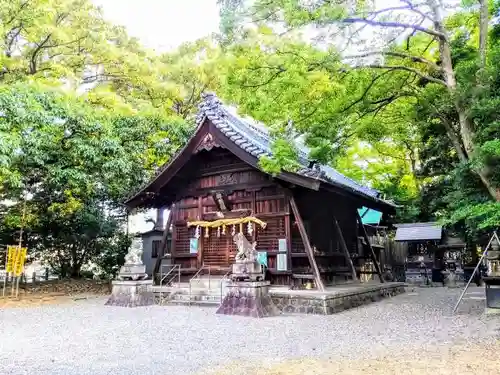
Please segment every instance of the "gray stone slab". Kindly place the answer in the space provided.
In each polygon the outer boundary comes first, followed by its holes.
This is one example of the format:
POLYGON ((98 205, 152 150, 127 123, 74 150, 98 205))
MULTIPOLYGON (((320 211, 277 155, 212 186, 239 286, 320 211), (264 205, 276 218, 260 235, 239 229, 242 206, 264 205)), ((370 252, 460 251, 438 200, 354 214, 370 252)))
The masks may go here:
POLYGON ((155 301, 153 293, 151 289, 152 284, 152 280, 139 280, 135 281, 123 280, 112 281, 112 293, 105 305, 111 306, 134 307, 153 305, 155 301))

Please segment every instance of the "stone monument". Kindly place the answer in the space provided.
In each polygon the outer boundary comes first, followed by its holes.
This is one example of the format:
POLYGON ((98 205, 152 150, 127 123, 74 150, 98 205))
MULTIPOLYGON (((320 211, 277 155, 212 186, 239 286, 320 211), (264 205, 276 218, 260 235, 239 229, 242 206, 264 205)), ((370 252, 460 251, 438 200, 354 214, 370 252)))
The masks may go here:
POLYGON ((142 261, 143 244, 141 238, 137 237, 133 239, 130 249, 125 257, 125 264, 121 267, 116 280, 112 281, 112 293, 105 305, 129 307, 145 306, 154 304, 154 297, 151 288, 153 280, 146 280, 148 276, 145 271, 145 266, 142 261))
POLYGON ((242 233, 236 233, 233 238, 238 250, 232 269, 231 279, 226 286, 228 291, 216 313, 218 314, 248 316, 262 318, 260 317, 272 316, 280 314, 268 293, 270 284, 270 281, 264 281, 264 274, 261 266, 257 260, 256 243, 250 244, 242 233))

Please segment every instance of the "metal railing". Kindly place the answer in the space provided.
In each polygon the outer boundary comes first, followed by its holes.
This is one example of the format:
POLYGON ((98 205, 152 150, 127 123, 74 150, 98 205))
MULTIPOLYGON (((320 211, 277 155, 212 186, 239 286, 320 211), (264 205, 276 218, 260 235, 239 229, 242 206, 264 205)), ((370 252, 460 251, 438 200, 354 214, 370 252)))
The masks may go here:
POLYGON ((211 266, 206 266, 204 263, 198 270, 193 277, 190 278, 189 283, 189 305, 191 304, 192 296, 192 282, 195 280, 199 280, 201 275, 204 270, 208 270, 208 288, 210 292, 211 282, 211 266))
POLYGON ((160 277, 159 281, 160 291, 160 305, 163 305, 163 292, 161 289, 162 285, 164 284, 168 286, 171 285, 175 278, 177 278, 177 281, 180 286, 180 269, 181 271, 180 265, 176 264, 178 265, 161 265, 160 268, 160 277), (171 268, 164 275, 163 272, 164 268, 171 268))
POLYGON ((164 285, 164 284, 168 286, 171 285, 175 278, 177 278, 177 282, 180 283, 180 273, 181 269, 179 264, 174 264, 176 265, 162 265, 160 268, 160 278, 159 282, 160 286, 164 285), (167 273, 163 273, 164 269, 165 268, 170 268, 167 273))
POLYGON ((223 284, 228 278, 228 277, 232 270, 231 271, 231 267, 224 275, 221 279, 219 284, 220 286, 220 303, 222 303, 223 299, 223 284))

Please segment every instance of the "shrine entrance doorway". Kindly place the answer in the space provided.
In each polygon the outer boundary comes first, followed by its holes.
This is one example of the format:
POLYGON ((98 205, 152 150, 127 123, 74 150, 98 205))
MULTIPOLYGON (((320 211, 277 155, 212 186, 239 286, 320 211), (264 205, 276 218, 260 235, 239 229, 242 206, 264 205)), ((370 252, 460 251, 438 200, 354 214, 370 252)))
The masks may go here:
POLYGON ((229 268, 231 265, 230 257, 231 247, 235 247, 233 243, 230 235, 218 236, 213 235, 209 237, 203 237, 203 241, 202 264, 206 266, 225 268, 229 268))

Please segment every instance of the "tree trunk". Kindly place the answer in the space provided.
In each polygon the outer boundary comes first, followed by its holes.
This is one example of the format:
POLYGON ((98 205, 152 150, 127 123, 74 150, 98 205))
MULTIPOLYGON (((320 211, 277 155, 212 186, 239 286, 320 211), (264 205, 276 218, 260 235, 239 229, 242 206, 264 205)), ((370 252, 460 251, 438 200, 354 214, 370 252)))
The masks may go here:
POLYGON ((446 132, 452 143, 459 158, 460 162, 464 163, 468 163, 468 157, 463 149, 463 147, 460 139, 457 135, 452 125, 445 116, 440 115, 436 108, 436 111, 441 120, 442 123, 445 128, 446 132))
POLYGON ((70 278, 75 279, 80 278, 81 275, 80 274, 81 268, 82 267, 77 264, 74 264, 71 268, 70 278))
POLYGON ((495 201, 500 202, 500 188, 496 188, 493 184, 484 167, 479 169, 475 171, 477 173, 484 185, 487 189, 489 193, 495 201))
POLYGON ((418 151, 413 150, 412 148, 407 145, 408 152, 410 161, 410 166, 412 174, 414 178, 416 187, 419 193, 422 191, 422 187, 417 172, 417 160, 418 151))
MULTIPOLYGON (((439 48, 443 71, 447 89, 454 102, 454 106, 457 112, 459 120, 459 132, 461 141, 468 160, 472 157, 475 148, 474 141, 474 130, 471 122, 467 114, 467 110, 460 100, 457 90, 457 85, 456 78, 452 62, 450 46, 447 37, 441 37, 439 40, 439 48)), ((500 201, 500 190, 494 187, 493 183, 486 170, 481 168, 472 170, 480 177, 483 184, 492 198, 496 201, 500 201)), ((435 29, 446 36, 446 31, 443 25, 441 8, 435 0, 428 0, 428 4, 433 12, 434 24, 435 29)), ((488 28, 487 20, 488 14, 486 8, 486 34, 481 41, 480 45, 486 49, 487 26, 488 28)), ((456 141, 453 137, 450 138, 457 149, 456 141)), ((481 21, 484 14, 484 10, 481 8, 481 21)), ((484 0, 480 0, 481 5, 483 1, 488 2, 484 0)), ((461 152, 458 148, 456 152, 461 152)))
POLYGON ((479 31, 480 32, 479 39, 480 68, 484 68, 486 66, 488 37, 489 12, 488 5, 488 0, 479 0, 480 8, 479 31))

